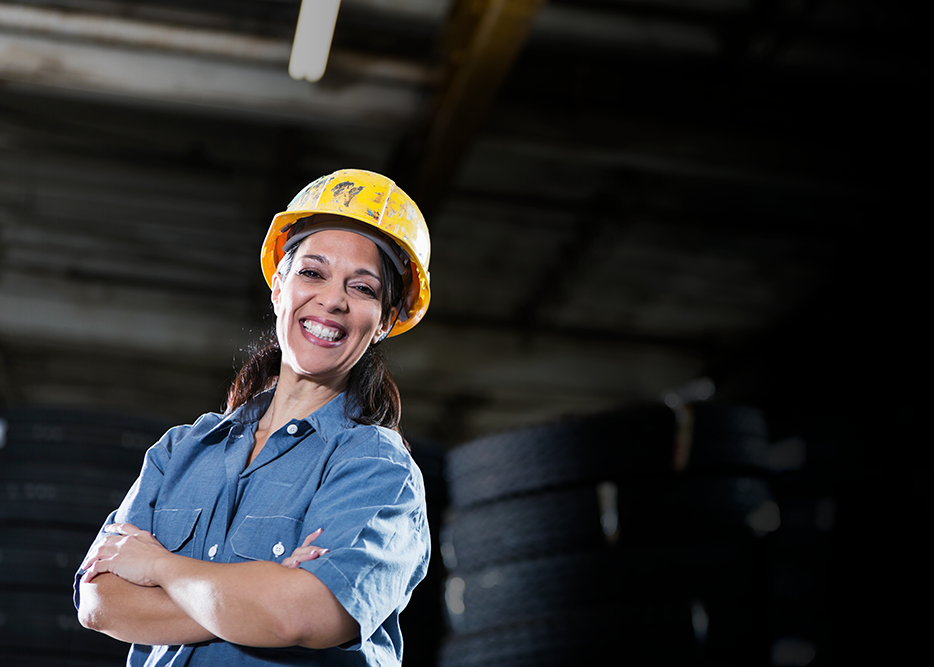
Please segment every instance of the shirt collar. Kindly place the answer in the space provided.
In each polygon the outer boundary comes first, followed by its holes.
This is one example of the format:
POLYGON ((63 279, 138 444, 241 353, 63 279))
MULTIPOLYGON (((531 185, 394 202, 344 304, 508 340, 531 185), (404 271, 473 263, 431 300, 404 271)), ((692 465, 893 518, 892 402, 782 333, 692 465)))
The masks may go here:
POLYGON ((327 441, 342 431, 355 427, 355 423, 347 415, 346 405, 347 399, 346 391, 342 393, 304 419, 327 441))
POLYGON ((216 444, 224 440, 229 432, 236 425, 246 426, 257 422, 271 403, 275 388, 261 392, 250 399, 230 414, 222 417, 216 425, 207 432, 202 440, 206 444, 216 444))
MULTIPOLYGON (((213 441, 218 442, 223 439, 234 425, 252 426, 259 420, 269 407, 276 389, 272 388, 256 395, 232 413, 224 418, 205 435, 204 442, 213 441)), ((342 392, 328 403, 309 415, 303 420, 309 423, 324 439, 328 440, 340 432, 356 426, 353 420, 347 417, 345 408, 346 402, 346 393, 342 392)))

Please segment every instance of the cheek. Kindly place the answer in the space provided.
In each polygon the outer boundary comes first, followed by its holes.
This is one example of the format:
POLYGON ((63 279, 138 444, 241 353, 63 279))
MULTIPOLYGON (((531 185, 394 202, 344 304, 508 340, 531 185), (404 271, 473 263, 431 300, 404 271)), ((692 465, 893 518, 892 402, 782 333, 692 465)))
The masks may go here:
POLYGON ((372 323, 374 331, 378 331, 386 327, 391 323, 391 319, 383 316, 382 308, 380 307, 374 310, 373 316, 372 323))
POLYGON ((273 306, 276 317, 287 316, 309 300, 310 294, 308 288, 300 283, 293 282, 287 283, 280 289, 273 300, 273 306))

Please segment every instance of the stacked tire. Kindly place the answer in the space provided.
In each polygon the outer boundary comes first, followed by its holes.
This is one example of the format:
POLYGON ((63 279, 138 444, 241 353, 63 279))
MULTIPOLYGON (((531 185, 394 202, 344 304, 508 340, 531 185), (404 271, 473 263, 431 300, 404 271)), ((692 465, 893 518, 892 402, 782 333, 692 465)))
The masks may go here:
POLYGON ((404 652, 404 664, 408 667, 435 667, 441 639, 444 634, 444 613, 442 607, 442 591, 444 586, 445 574, 440 551, 440 521, 448 502, 446 485, 443 472, 446 448, 427 440, 409 440, 412 454, 422 473, 425 485, 428 522, 432 549, 428 570, 425 578, 415 589, 409 602, 400 618, 401 631, 405 641, 404 652))
POLYGON ((79 626, 73 604, 73 577, 102 522, 121 500, 138 473, 145 450, 167 429, 165 423, 116 415, 52 409, 7 409, 0 412, 0 655, 5 663, 25 666, 121 664, 126 655, 127 645, 79 626))
POLYGON ((447 569, 446 602, 449 632, 440 652, 440 667, 513 667, 579 664, 764 664, 768 661, 767 597, 762 538, 778 526, 778 511, 766 480, 767 438, 765 420, 756 409, 699 403, 676 414, 664 406, 641 407, 496 434, 461 446, 449 452, 446 463, 450 506, 443 526, 442 551, 447 569))

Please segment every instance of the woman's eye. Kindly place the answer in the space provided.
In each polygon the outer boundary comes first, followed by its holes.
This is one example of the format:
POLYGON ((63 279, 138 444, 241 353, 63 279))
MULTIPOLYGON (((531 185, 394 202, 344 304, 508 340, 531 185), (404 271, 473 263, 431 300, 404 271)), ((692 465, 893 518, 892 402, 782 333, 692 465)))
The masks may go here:
POLYGON ((359 293, 369 298, 379 298, 379 287, 371 285, 365 282, 360 282, 358 283, 351 283, 350 287, 359 293))
POLYGON ((316 270, 312 269, 302 269, 298 271, 300 276, 311 278, 316 278, 321 276, 316 270))

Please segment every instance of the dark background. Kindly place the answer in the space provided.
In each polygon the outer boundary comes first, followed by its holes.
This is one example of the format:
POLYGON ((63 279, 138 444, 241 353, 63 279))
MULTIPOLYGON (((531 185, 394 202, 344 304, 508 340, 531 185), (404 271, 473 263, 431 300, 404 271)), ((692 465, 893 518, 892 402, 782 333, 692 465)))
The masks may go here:
MULTIPOLYGON (((29 408, 117 413, 158 423, 188 422, 223 405, 225 390, 247 343, 272 322, 256 255, 269 221, 306 182, 340 167, 366 168, 390 175, 421 204, 432 234, 432 304, 422 325, 385 346, 405 400, 405 433, 425 451, 423 466, 442 487, 439 460, 446 449, 497 431, 623 406, 658 403, 702 377, 713 380, 717 402, 757 406, 766 413, 772 442, 801 437, 809 452, 804 469, 775 483, 832 503, 834 517, 824 543, 799 545, 823 558, 819 648, 837 664, 892 660, 925 626, 906 600, 927 599, 930 589, 921 536, 930 522, 930 457, 924 421, 928 403, 926 210, 929 70, 922 54, 922 22, 914 3, 876 0, 615 0, 512 2, 504 15, 489 2, 343 0, 327 72, 319 83, 290 81, 286 67, 299 4, 290 0, 98 1, 0 2, 0 406, 10 422, 29 408)), ((8 512, 3 526, 26 521, 8 512)))

